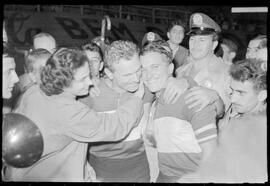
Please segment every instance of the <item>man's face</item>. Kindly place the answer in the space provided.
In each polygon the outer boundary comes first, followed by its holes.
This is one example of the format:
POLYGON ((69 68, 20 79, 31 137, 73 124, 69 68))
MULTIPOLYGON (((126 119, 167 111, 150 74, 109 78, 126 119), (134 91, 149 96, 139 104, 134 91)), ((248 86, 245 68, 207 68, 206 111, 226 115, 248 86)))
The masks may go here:
POLYGON ((98 52, 86 50, 86 54, 89 60, 90 66, 90 72, 93 78, 94 77, 99 77, 99 73, 103 66, 100 66, 103 64, 102 61, 100 54, 98 52))
POLYGON ((3 76, 2 85, 2 96, 4 99, 8 99, 11 98, 12 94, 12 90, 16 82, 17 83, 19 81, 18 77, 15 71, 15 65, 14 58, 10 57, 3 56, 3 61, 2 78, 3 76))
POLYGON ((74 78, 72 82, 70 87, 67 88, 69 92, 76 96, 80 96, 88 94, 90 84, 91 86, 92 84, 92 80, 91 82, 89 74, 90 72, 88 62, 84 62, 86 63, 81 67, 77 69, 74 73, 74 78))
POLYGON ((251 40, 248 45, 246 56, 247 59, 250 58, 248 59, 253 58, 257 58, 257 54, 259 43, 260 45, 260 40, 251 40))
POLYGON ((221 44, 221 47, 223 51, 223 56, 222 57, 224 61, 231 62, 232 64, 233 57, 232 59, 231 55, 232 57, 231 52, 227 45, 223 44, 221 44))
POLYGON ((165 87, 166 83, 172 72, 169 67, 171 66, 166 62, 166 57, 162 54, 155 52, 148 52, 143 55, 140 56, 140 60, 142 64, 142 78, 145 84, 149 89, 150 91, 155 93, 159 91, 163 88, 165 87))
POLYGON ((125 58, 120 59, 119 63, 118 64, 114 64, 113 81, 117 86, 126 91, 131 92, 135 92, 139 87, 140 80, 141 76, 141 65, 138 54, 135 54, 132 58, 128 59, 123 59, 125 58))
POLYGON ((168 32, 168 35, 169 39, 172 43, 176 44, 180 44, 182 41, 184 37, 184 28, 182 26, 176 25, 168 32))
POLYGON ((214 49, 215 47, 213 43, 218 41, 213 41, 213 36, 211 35, 193 35, 195 36, 191 36, 189 40, 189 50, 191 55, 194 59, 199 60, 204 58, 212 54, 213 54, 214 49))
POLYGON ((239 113, 246 113, 252 111, 257 105, 259 101, 258 98, 258 92, 256 92, 253 88, 253 83, 252 83, 249 81, 242 82, 231 79, 230 88, 230 97, 233 108, 233 109, 239 113))

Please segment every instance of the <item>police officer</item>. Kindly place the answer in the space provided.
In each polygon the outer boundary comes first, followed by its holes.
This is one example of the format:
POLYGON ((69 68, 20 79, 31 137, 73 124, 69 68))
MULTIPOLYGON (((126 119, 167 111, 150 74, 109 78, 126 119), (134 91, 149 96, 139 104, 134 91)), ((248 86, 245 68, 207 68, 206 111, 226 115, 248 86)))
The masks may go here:
POLYGON ((198 83, 199 87, 192 88, 192 91, 186 97, 186 102, 190 104, 190 107, 195 107, 196 105, 199 111, 206 106, 210 104, 215 103, 217 111, 221 117, 224 112, 224 103, 227 109, 229 105, 229 100, 227 90, 226 90, 229 84, 229 77, 228 73, 229 65, 225 64, 222 59, 215 56, 214 51, 218 44, 218 36, 221 31, 220 26, 212 19, 208 16, 202 13, 193 13, 190 18, 190 30, 187 34, 190 36, 189 41, 189 51, 190 53, 187 59, 187 63, 176 70, 177 77, 186 76, 190 76, 198 83))

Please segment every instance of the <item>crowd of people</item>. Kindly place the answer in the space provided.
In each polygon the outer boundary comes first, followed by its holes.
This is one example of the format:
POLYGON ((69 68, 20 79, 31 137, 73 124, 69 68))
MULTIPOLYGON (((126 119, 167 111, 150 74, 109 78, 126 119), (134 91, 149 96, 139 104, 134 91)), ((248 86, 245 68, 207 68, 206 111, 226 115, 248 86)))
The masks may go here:
POLYGON ((44 146, 41 158, 31 166, 23 168, 17 168, 7 165, 2 166, 2 180, 7 181, 68 182, 151 182, 180 183, 223 182, 227 183, 260 182, 267 182, 266 108, 267 90, 266 80, 267 66, 267 36, 259 35, 249 42, 245 58, 240 60, 236 57, 238 52, 238 46, 228 38, 220 38, 221 28, 215 21, 206 14, 197 12, 191 15, 187 34, 189 38, 188 49, 180 45, 187 29, 181 20, 175 20, 167 28, 167 41, 154 32, 145 33, 140 46, 129 40, 103 41, 98 37, 78 47, 58 47, 57 39, 48 33, 40 33, 34 36, 32 49, 24 52, 24 60, 25 73, 18 77, 15 71, 15 61, 8 48, 8 35, 3 25, 3 72, 2 98, 10 101, 3 108, 3 115, 10 112, 22 114, 31 119, 39 128, 43 136, 44 146), (215 51, 220 46, 219 54, 215 51))

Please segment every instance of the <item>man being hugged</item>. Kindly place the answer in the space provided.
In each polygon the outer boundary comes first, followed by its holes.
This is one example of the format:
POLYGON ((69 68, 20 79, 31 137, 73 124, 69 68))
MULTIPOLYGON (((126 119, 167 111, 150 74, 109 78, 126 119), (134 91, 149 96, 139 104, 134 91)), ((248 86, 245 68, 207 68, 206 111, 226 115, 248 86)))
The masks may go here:
POLYGON ((156 95, 156 99, 152 105, 150 112, 149 121, 146 130, 147 139, 157 148, 158 153, 159 175, 156 182, 175 182, 183 176, 196 170, 199 165, 201 160, 207 157, 216 143, 217 135, 217 130, 215 120, 217 114, 212 103, 198 112, 196 107, 190 109, 185 102, 184 97, 190 90, 185 91, 174 104, 166 104, 163 99, 164 89, 166 86, 168 80, 172 75, 174 67, 172 60, 172 52, 167 42, 163 41, 157 41, 149 44, 144 47, 141 52, 140 59, 143 68, 142 75, 143 80, 148 89, 156 95))

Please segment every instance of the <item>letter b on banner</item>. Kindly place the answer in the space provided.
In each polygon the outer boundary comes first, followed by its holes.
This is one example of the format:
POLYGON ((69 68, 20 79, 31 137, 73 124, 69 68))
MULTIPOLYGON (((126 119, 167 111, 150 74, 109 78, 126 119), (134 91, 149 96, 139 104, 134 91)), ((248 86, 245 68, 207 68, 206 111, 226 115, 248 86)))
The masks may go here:
POLYGON ((57 17, 54 18, 57 20, 57 21, 69 35, 72 39, 86 39, 88 38, 88 34, 82 29, 78 23, 73 20, 69 18, 57 17))

